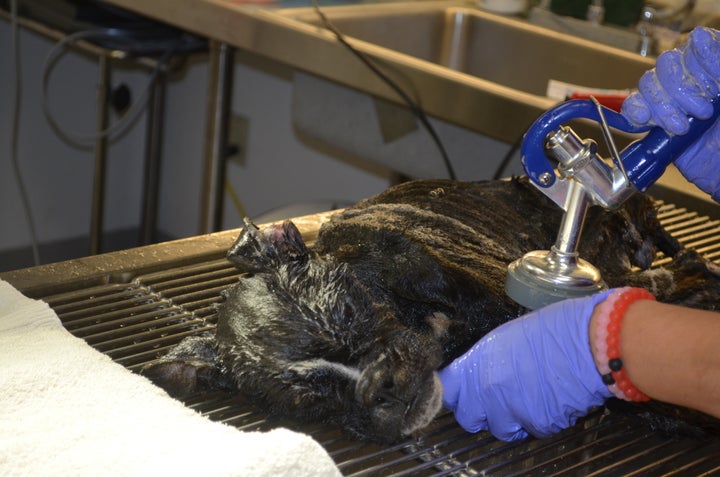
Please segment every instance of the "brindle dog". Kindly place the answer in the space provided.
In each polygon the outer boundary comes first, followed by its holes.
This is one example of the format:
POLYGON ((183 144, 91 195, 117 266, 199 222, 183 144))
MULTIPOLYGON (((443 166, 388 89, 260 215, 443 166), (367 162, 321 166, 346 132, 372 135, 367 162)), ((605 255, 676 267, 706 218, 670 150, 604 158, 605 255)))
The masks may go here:
MULTIPOLYGON (((218 310, 216 334, 185 339, 177 348, 145 369, 144 373, 175 395, 191 393, 202 387, 235 387, 272 414, 336 423, 360 439, 393 442, 426 426, 440 409, 442 390, 436 371, 462 353, 491 329, 528 311, 505 296, 504 282, 507 265, 530 250, 546 250, 555 242, 562 211, 532 187, 524 177, 508 181, 468 182, 429 180, 403 183, 337 214, 322 226, 317 242, 309 249, 291 221, 260 230, 248 220, 227 257, 241 273, 238 283, 225 290, 218 310)), ((715 310, 720 300, 720 283, 715 266, 682 247, 660 225, 652 199, 638 193, 617 210, 590 209, 580 247, 580 255, 598 267, 609 287, 632 285, 648 288, 662 301, 715 310), (648 270, 658 251, 674 259, 665 268, 648 270)))

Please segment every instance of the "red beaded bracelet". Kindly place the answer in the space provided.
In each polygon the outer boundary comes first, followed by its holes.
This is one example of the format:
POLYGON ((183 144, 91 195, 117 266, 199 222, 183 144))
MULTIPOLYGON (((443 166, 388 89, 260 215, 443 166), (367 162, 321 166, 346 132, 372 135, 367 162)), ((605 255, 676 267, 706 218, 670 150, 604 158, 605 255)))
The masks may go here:
POLYGON ((619 337, 622 321, 629 305, 638 300, 655 300, 654 296, 645 289, 639 288, 624 287, 614 291, 599 305, 594 329, 591 334, 596 351, 594 359, 603 381, 614 395, 619 398, 630 401, 648 401, 649 397, 636 388, 627 375, 620 356, 619 337))

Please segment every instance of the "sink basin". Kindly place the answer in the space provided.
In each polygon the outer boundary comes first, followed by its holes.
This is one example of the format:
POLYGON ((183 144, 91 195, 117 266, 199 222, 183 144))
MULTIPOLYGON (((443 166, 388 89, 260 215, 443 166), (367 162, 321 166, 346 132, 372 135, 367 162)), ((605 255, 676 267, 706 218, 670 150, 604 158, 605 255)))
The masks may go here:
MULTIPOLYGON (((555 103, 546 96, 548 81, 555 80, 597 88, 622 89, 634 87, 642 73, 653 65, 653 61, 640 55, 557 32, 517 19, 490 13, 470 7, 463 3, 435 2, 398 3, 324 7, 323 11, 332 24, 359 49, 375 54, 385 53, 378 64, 391 65, 390 72, 399 64, 405 67, 400 77, 414 82, 424 105, 446 104, 449 119, 503 140, 512 141, 543 111, 555 103), (428 73, 451 80, 432 90, 424 85, 424 76, 412 73, 428 73), (462 84, 482 93, 470 102, 460 101, 456 93, 462 84), (473 107, 475 113, 464 115, 459 112, 473 107)), ((322 23, 314 8, 285 9, 279 13, 286 18, 322 29, 322 23)))
POLYGON ((624 28, 611 25, 596 25, 584 20, 566 16, 557 15, 542 7, 533 7, 529 15, 529 21, 534 24, 578 37, 583 38, 599 43, 633 52, 639 52, 642 38, 633 28, 624 28))

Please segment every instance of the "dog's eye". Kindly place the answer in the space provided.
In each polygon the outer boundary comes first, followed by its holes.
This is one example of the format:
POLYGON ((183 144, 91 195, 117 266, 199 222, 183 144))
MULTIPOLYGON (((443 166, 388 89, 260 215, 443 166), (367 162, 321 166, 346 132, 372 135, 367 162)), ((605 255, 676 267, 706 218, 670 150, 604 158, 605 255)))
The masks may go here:
POLYGON ((355 315, 355 310, 353 306, 349 303, 345 302, 343 309, 343 317, 346 322, 351 322, 353 319, 355 315))

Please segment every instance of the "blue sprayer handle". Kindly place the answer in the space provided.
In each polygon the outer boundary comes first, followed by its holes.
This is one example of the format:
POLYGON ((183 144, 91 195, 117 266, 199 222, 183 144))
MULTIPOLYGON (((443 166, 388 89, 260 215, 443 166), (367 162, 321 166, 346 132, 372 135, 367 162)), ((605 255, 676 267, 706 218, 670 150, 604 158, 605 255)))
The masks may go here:
MULTIPOLYGON (((621 114, 613 110, 603 107, 603 113, 609 127, 628 133, 649 132, 642 138, 632 143, 620 152, 620 157, 629 180, 639 191, 644 191, 661 177, 668 165, 674 161, 712 126, 720 116, 720 100, 716 99, 713 103, 713 115, 707 119, 689 118, 689 131, 683 135, 671 135, 658 126, 637 126, 632 124, 621 114)), ((573 119, 587 118, 599 122, 601 121, 596 104, 588 99, 566 101, 550 109, 540 116, 526 132, 521 149, 523 166, 528 176, 538 187, 545 188, 551 186, 555 181, 554 169, 545 153, 544 146, 547 136, 565 123, 573 119), (548 181, 543 182, 539 179, 544 173, 548 181)))

